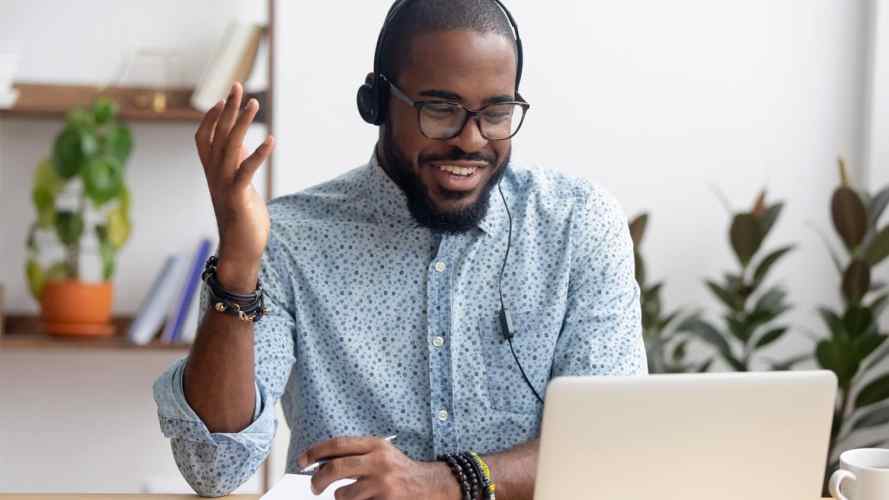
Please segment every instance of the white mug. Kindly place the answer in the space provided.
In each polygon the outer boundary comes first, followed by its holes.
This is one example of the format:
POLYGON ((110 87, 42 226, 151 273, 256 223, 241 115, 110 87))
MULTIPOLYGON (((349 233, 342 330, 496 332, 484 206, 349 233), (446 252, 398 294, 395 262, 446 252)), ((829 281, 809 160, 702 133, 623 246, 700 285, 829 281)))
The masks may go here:
POLYGON ((889 499, 889 449, 864 448, 847 451, 841 454, 840 459, 841 468, 832 475, 829 482, 829 489, 833 498, 837 500, 884 500, 889 499))

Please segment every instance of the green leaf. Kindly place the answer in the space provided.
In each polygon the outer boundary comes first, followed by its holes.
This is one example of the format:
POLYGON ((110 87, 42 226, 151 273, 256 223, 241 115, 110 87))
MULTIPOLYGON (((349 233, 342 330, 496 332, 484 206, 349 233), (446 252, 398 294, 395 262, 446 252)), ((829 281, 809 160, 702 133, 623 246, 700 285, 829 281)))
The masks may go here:
POLYGON ((759 349, 768 345, 778 340, 787 332, 788 328, 784 327, 771 330, 761 335, 755 344, 754 348, 759 349))
POLYGON ((687 346, 688 340, 683 340, 676 345, 673 351, 672 356, 673 361, 677 363, 681 362, 685 358, 687 351, 687 346))
POLYGON ((41 299, 42 291, 46 280, 43 270, 39 264, 35 259, 28 259, 26 263, 25 272, 26 278, 28 282, 30 291, 35 300, 40 301, 41 299))
POLYGON ((869 265, 865 262, 859 259, 853 259, 844 274, 842 286, 844 295, 847 301, 852 304, 858 304, 867 293, 869 291, 871 279, 871 270, 869 265))
POLYGON ((682 312, 677 310, 669 314, 661 319, 657 322, 657 327, 662 330, 666 329, 680 314, 682 312))
POLYGON ((835 191, 832 198, 832 210, 833 222, 836 230, 849 250, 854 250, 863 240, 867 232, 868 224, 867 211, 859 195, 851 188, 843 186, 835 191))
POLYGON ((874 196, 869 205, 869 226, 873 228, 876 227, 881 216, 889 204, 889 185, 874 196))
POLYGON ((861 362, 870 356, 876 349, 880 347, 887 338, 886 336, 875 333, 870 333, 872 334, 865 335, 855 340, 855 348, 858 361, 861 362))
POLYGON ((761 239, 764 240, 771 230, 782 212, 784 205, 782 201, 769 207, 766 212, 759 221, 759 225, 761 233, 761 239))
POLYGON ((93 113, 96 123, 101 125, 110 122, 118 112, 119 108, 116 102, 106 97, 98 97, 93 104, 93 113))
POLYGON ((889 373, 886 373, 866 385, 858 394, 855 401, 856 407, 861 408, 884 400, 889 399, 889 373))
POLYGON ((708 371, 713 362, 713 359, 708 359, 699 366, 695 371, 698 373, 704 373, 708 371))
POLYGON ((757 252, 763 240, 759 223, 756 217, 749 213, 743 213, 735 215, 730 230, 730 240, 735 253, 742 266, 746 267, 755 253, 757 252))
POLYGON ((740 309, 737 297, 727 290, 712 280, 707 280, 706 285, 719 300, 730 309, 736 311, 740 309))
POLYGON ((641 255, 638 251, 634 251, 635 276, 636 280, 640 287, 644 285, 646 281, 645 270, 645 265, 643 259, 641 255))
POLYGON ((757 301, 754 307, 754 311, 767 311, 771 313, 776 313, 785 308, 784 300, 787 294, 786 291, 779 287, 774 287, 761 296, 757 301))
POLYGON ((132 149, 133 141, 130 129, 121 125, 117 125, 110 129, 108 133, 107 140, 108 153, 118 161, 123 166, 129 157, 132 149))
POLYGON ((889 256, 889 226, 885 226, 880 232, 876 234, 864 253, 864 260, 872 266, 876 266, 889 256))
POLYGON ((635 247, 638 249, 644 236, 649 217, 647 213, 643 213, 632 220, 629 224, 630 234, 635 247))
MULTIPOLYGON (((131 227, 130 223, 119 205, 109 211, 107 220, 108 236, 108 241, 114 251, 119 250, 129 238, 131 227)), ((650 302, 658 305, 658 313, 660 300, 657 295, 657 290, 655 290, 654 300, 650 302)))
POLYGON ((739 366, 743 367, 743 365, 733 354, 730 346, 727 341, 719 332, 716 328, 706 321, 696 318, 692 318, 683 322, 680 328, 681 331, 692 333, 705 342, 713 346, 721 355, 733 368, 738 369, 739 366))
POLYGON ((60 240, 64 245, 69 246, 77 243, 82 235, 84 228, 84 222, 81 216, 75 212, 67 211, 58 211, 56 217, 56 232, 60 240))
POLYGON ((859 364, 855 362, 855 354, 850 344, 842 339, 834 339, 832 340, 823 340, 819 342, 816 348, 816 359, 821 367, 827 369, 834 371, 837 376, 840 388, 847 388, 858 369, 859 364))
POLYGON ((92 132, 86 129, 68 126, 56 138, 53 151, 53 160, 57 175, 67 180, 79 174, 85 163, 97 150, 97 144, 95 136, 92 132))
POLYGON ((754 274, 754 283, 759 284, 765 279, 771 267, 785 255, 794 249, 794 245, 788 245, 770 253, 764 258, 762 260, 756 268, 754 274))
POLYGON ((82 172, 85 190, 86 195, 98 206, 103 205, 118 195, 123 185, 123 168, 117 160, 109 157, 91 159, 86 165, 82 172))
POLYGON ((102 264, 102 272, 103 280, 106 281, 110 280, 115 271, 115 251, 110 242, 106 241, 101 243, 99 247, 102 264))
POLYGON ((834 338, 844 337, 848 337, 848 332, 846 332, 845 326, 842 320, 836 313, 829 309, 824 307, 819 307, 818 311, 824 321, 827 325, 831 333, 834 338))
POLYGON ((864 414, 855 421, 852 426, 853 429, 858 430, 871 427, 876 427, 889 424, 889 406, 885 406, 883 407, 874 409, 864 414))
POLYGON ((729 315, 725 315, 724 318, 732 334, 745 345, 750 338, 755 327, 756 326, 749 322, 742 321, 729 315))
POLYGON ((857 306, 850 306, 847 310, 842 319, 845 330, 852 338, 856 338, 865 334, 872 330, 875 330, 876 325, 872 313, 868 308, 857 306))

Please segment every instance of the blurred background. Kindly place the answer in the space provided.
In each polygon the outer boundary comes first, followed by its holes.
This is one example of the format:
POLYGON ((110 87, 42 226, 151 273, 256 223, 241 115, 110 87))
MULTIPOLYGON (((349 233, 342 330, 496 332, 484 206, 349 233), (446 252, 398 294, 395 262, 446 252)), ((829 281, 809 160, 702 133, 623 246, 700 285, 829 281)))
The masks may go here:
MULTIPOLYGON (((889 328, 879 299, 889 268, 881 256, 887 241, 878 195, 889 183, 889 10, 884 0, 622 1, 616 2, 508 0, 521 29, 526 53, 522 94, 533 106, 515 143, 514 160, 590 179, 604 186, 620 200, 629 218, 649 214, 638 249, 646 271, 643 284, 664 283, 649 299, 648 342, 684 371, 824 367, 850 374, 839 413, 853 443, 861 444, 886 431, 889 418, 884 333, 889 328), (759 288, 747 290, 725 273, 750 280, 768 254, 789 245, 794 249, 775 258, 759 288), (739 335, 758 308, 766 314, 739 335), (843 158, 847 191, 843 190, 838 158, 843 158), (673 322, 659 323, 672 310, 681 310, 673 322), (871 339, 848 348, 849 337, 871 339), (819 306, 833 310, 842 328, 819 306), (822 339, 837 341, 817 352, 822 339)), ((271 129, 279 142, 271 165, 255 183, 262 193, 277 197, 322 182, 369 160, 377 132, 358 118, 354 92, 372 67, 374 44, 390 1, 304 3, 275 0, 111 1, 0 0, 0 98, 5 70, 20 91, 17 102, 0 111, 0 304, 6 327, 0 338, 0 492, 188 492, 157 424, 150 383, 175 359, 187 353, 188 320, 181 335, 141 342, 126 335, 146 307, 171 255, 190 264, 203 238, 215 245, 216 225, 193 139, 200 113, 188 99, 194 88, 213 89, 210 75, 233 38, 231 24, 264 26, 262 44, 250 61, 249 86, 269 104, 266 123, 254 126, 247 141, 252 150, 271 129), (107 125, 117 139, 97 139, 119 153, 81 188, 95 201, 118 170, 122 178, 106 211, 89 216, 104 230, 82 248, 80 279, 112 282, 113 340, 71 341, 45 335, 34 283, 50 282, 46 244, 35 250, 33 224, 43 216, 35 195, 41 161, 66 162, 58 136, 86 120, 107 125), (72 116, 66 106, 96 85, 125 90, 112 123, 99 105, 88 118, 72 116), (37 252, 42 263, 25 271, 37 252), (152 90, 164 88, 162 103, 152 90)), ((241 490, 256 491, 282 474, 288 433, 282 425, 270 463, 241 490)), ((47 214, 47 232, 57 231, 63 217, 47 214)), ((62 189, 49 189, 63 201, 62 189)))

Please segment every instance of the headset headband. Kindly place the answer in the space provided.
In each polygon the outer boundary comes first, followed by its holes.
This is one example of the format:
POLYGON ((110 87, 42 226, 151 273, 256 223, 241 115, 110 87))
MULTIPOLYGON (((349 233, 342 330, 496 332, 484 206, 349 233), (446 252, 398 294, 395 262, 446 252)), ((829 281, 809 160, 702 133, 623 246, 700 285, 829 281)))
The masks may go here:
MULTIPOLYGON (((375 52, 374 61, 374 73, 377 77, 381 74, 382 70, 383 47, 390 27, 394 22, 399 14, 412 0, 398 0, 391 7, 387 15, 379 35, 375 52)), ((501 0, 491 0, 500 8, 507 18, 514 32, 517 51, 517 66, 516 83, 515 87, 517 93, 521 82, 523 70, 523 48, 518 26, 514 18, 511 13, 506 7, 501 0)))

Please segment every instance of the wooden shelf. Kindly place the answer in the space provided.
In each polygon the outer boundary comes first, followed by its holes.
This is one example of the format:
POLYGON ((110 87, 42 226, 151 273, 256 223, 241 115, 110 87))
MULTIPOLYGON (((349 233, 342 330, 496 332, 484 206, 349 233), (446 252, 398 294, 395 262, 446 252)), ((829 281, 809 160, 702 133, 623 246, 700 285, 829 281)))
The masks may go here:
POLYGON ((99 337, 57 337, 46 334, 43 330, 40 319, 35 316, 12 315, 5 318, 5 331, 0 337, 0 352, 11 350, 27 350, 31 351, 46 350, 90 350, 135 352, 142 351, 186 351, 190 348, 190 344, 167 344, 156 341, 144 346, 136 345, 129 342, 125 334, 133 318, 128 317, 115 317, 112 321, 115 331, 115 335, 99 337))
POLYGON ((127 87, 110 87, 103 90, 98 86, 82 85, 68 85, 29 83, 17 83, 13 85, 19 92, 19 96, 13 107, 6 109, 0 109, 0 117, 41 118, 63 118, 67 111, 76 106, 87 106, 99 95, 107 96, 118 102, 121 111, 119 117, 126 121, 195 122, 199 122, 204 113, 193 108, 188 104, 193 89, 173 89, 165 91, 166 108, 159 112, 151 110, 150 101, 155 91, 147 88, 127 87))

